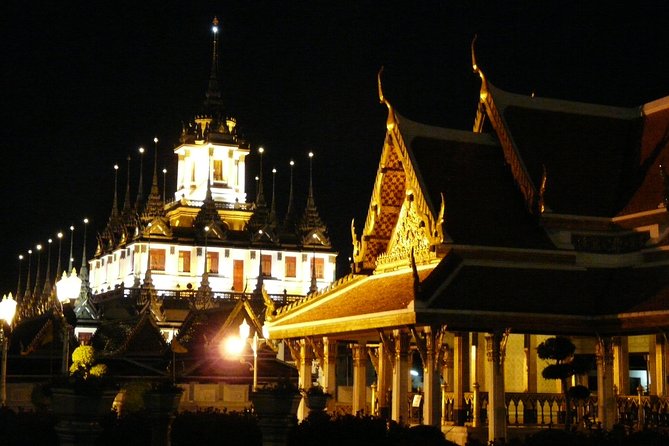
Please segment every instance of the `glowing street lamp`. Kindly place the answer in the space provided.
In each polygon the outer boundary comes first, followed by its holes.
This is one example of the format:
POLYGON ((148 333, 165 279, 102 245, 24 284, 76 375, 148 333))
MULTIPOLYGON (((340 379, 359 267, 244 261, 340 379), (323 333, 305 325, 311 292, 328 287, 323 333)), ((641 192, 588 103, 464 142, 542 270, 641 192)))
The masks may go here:
POLYGON ((3 407, 6 405, 6 390, 7 360, 8 340, 4 333, 4 327, 5 323, 11 328, 12 323, 16 312, 16 306, 17 304, 10 291, 9 296, 5 295, 0 303, 0 342, 2 346, 2 361, 1 366, 2 378, 0 382, 0 406, 3 407))
MULTIPOLYGON (((244 350, 246 343, 249 342, 250 327, 245 318, 239 326, 239 336, 231 336, 225 339, 224 346, 226 356, 240 357, 244 350)), ((253 364, 251 365, 253 372, 253 380, 252 391, 256 392, 258 385, 258 350, 261 339, 258 336, 257 330, 255 331, 253 337, 250 341, 251 348, 253 352, 253 364)), ((266 338, 265 330, 263 326, 263 335, 266 338)))
POLYGON ((56 284, 57 294, 57 298, 61 305, 61 313, 64 329, 62 368, 62 373, 67 374, 69 367, 69 331, 70 327, 67 323, 64 313, 64 305, 69 303, 78 297, 80 293, 82 281, 78 276, 75 268, 72 268, 68 276, 68 271, 64 271, 61 279, 56 284))

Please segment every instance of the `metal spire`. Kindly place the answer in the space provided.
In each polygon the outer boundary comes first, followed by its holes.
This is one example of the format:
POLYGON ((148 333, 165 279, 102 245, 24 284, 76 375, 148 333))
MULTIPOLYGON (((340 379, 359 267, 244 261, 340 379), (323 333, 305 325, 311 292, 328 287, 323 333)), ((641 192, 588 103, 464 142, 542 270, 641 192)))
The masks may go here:
POLYGON ((256 192, 256 205, 260 206, 261 204, 265 206, 264 195, 263 172, 263 158, 264 148, 259 146, 258 151, 260 158, 260 162, 258 182, 258 189, 256 192))
POLYGON ((56 278, 54 282, 54 283, 61 279, 60 278, 62 274, 61 264, 62 250, 62 241, 63 235, 62 231, 57 233, 58 241, 58 256, 56 272, 56 278))
POLYGON ((211 69, 208 86, 208 89, 206 93, 206 99, 205 104, 212 102, 216 102, 220 99, 221 95, 218 75, 219 59, 218 43, 219 21, 215 16, 212 23, 212 32, 213 36, 212 45, 212 58, 211 69))
POLYGON ((51 278, 50 280, 51 274, 51 246, 53 241, 50 237, 48 240, 47 261, 47 265, 45 277, 45 281, 42 294, 45 296, 49 296, 51 292, 51 278))
POLYGON ((18 275, 16 298, 18 300, 20 300, 20 288, 21 282, 22 266, 22 262, 24 258, 23 254, 19 254, 18 257, 19 262, 18 275))
POLYGON ((141 214, 143 205, 143 156, 145 149, 140 146, 138 150, 140 154, 140 164, 139 179, 138 188, 135 205, 135 210, 137 214, 141 214))
POLYGON ((73 266, 73 249, 74 231, 75 228, 72 224, 70 227, 71 234, 70 241, 70 246, 69 259, 67 272, 70 274, 72 270, 73 266))
POLYGON ((111 217, 112 219, 118 217, 119 212, 118 209, 118 196, 117 192, 118 180, 118 166, 116 163, 114 166, 115 175, 114 182, 114 192, 112 208, 111 213, 111 217))
POLYGON ((275 182, 276 172, 277 172, 276 168, 272 168, 272 199, 270 209, 270 221, 273 225, 276 221, 276 211, 275 190, 275 182))
POLYGON ((155 146, 154 161, 152 183, 151 190, 146 205, 144 214, 142 220, 146 222, 151 220, 155 217, 164 215, 164 201, 161 201, 160 191, 158 185, 158 172, 157 168, 158 148, 158 138, 155 136, 154 141, 155 146))
POLYGON ((32 253, 33 253, 32 249, 28 249, 28 271, 26 285, 25 291, 23 297, 30 297, 31 295, 31 285, 32 257, 32 253))
POLYGON ((39 287, 41 259, 41 255, 42 245, 37 243, 36 247, 38 255, 37 265, 37 269, 36 273, 34 290, 33 291, 33 299, 37 298, 39 294, 39 287))
POLYGON ((89 222, 88 218, 84 218, 83 220, 84 226, 84 236, 82 252, 82 258, 80 270, 80 274, 83 274, 84 269, 87 269, 86 242, 87 229, 87 225, 89 222))

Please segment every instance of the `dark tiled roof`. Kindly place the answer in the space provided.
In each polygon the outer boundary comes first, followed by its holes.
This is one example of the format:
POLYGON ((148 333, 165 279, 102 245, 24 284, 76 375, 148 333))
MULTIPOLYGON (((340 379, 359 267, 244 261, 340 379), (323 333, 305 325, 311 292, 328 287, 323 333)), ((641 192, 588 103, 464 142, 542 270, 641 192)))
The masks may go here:
POLYGON ((532 181, 538 191, 545 166, 547 174, 545 203, 554 213, 590 216, 612 217, 620 213, 639 184, 639 162, 643 121, 640 108, 622 108, 530 97, 508 93, 491 86, 490 90, 493 95, 495 103, 503 118, 507 131, 512 139, 532 181))
POLYGON ((410 148, 415 164, 415 168, 433 205, 433 211, 437 216, 443 192, 445 203, 445 231, 456 244, 465 244, 508 247, 548 248, 553 246, 535 218, 527 212, 523 199, 504 160, 502 149, 488 135, 451 131, 442 135, 412 137, 410 148))
MULTIPOLYGON (((627 214, 653 209, 663 202, 664 187, 658 165, 663 165, 668 174, 669 160, 669 108, 665 108, 644 117, 643 130, 640 155, 636 167, 637 173, 634 179, 636 184, 635 191, 626 206, 620 213, 627 214)), ((664 103, 668 102, 665 97, 664 103)))
POLYGON ((151 316, 147 313, 142 316, 123 320, 118 320, 101 323, 91 340, 91 344, 97 351, 101 351, 104 355, 161 356, 166 350, 167 346, 158 328, 151 320, 151 316))
POLYGON ((669 267, 608 269, 604 268, 578 269, 569 270, 530 268, 505 268, 467 265, 462 268, 448 285, 435 296, 429 307, 441 309, 564 315, 594 316, 636 312, 669 310, 669 267))
MULTIPOLYGON (((412 270, 406 270, 401 273, 380 274, 367 277, 362 280, 353 282, 350 287, 344 286, 342 290, 333 289, 331 293, 335 294, 340 291, 343 293, 332 299, 328 299, 326 294, 320 299, 305 302, 303 306, 298 305, 288 313, 282 315, 278 320, 290 324, 365 315, 404 309, 414 300, 414 279, 412 270), (304 312, 296 312, 302 308, 306 308, 304 312), (287 316, 293 312, 298 313, 293 316, 287 316)), ((422 281, 433 268, 419 270, 419 276, 422 281)))

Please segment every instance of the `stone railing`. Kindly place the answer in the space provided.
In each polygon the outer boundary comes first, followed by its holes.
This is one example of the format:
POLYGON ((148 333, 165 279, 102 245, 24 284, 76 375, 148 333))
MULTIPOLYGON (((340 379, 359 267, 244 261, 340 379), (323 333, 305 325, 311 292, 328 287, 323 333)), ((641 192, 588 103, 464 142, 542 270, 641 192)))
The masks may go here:
MULTIPOLYGON (((124 287, 121 287, 102 293, 93 296, 93 303, 100 303, 113 299, 126 298, 139 298, 146 289, 133 287, 128 288, 124 287)), ((198 293, 198 289, 185 290, 165 289, 156 289, 155 292, 158 299, 182 299, 188 301, 193 301, 198 293)), ((236 301, 243 297, 250 298, 256 298, 252 294, 244 293, 232 292, 212 291, 212 298, 214 302, 219 301, 236 301)), ((276 304, 285 305, 297 301, 305 296, 283 293, 278 294, 267 294, 276 304)))
MULTIPOLYGON (((565 424, 565 400, 563 395, 558 393, 542 393, 506 392, 505 397, 508 426, 549 426, 565 424)), ((669 427, 669 397, 620 395, 616 397, 618 421, 623 424, 638 427, 640 419, 643 427, 669 427)), ((583 401, 572 401, 572 424, 586 428, 597 427, 597 397, 594 395, 583 401)), ((454 394, 450 392, 443 392, 443 422, 448 423, 454 422, 454 394)), ((487 416, 488 396, 487 392, 478 392, 479 407, 477 416, 479 425, 487 424, 487 416)), ((475 411, 473 404, 474 392, 465 392, 464 397, 465 421, 470 423, 474 421, 475 411)))

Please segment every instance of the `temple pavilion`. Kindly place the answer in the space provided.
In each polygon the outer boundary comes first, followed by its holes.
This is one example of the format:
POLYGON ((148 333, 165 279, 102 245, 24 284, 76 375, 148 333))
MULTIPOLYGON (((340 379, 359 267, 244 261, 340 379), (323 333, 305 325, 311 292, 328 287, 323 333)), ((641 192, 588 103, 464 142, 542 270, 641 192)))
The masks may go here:
POLYGON ((574 383, 589 387, 593 395, 585 405, 594 422, 609 430, 625 414, 622 406, 637 398, 665 415, 669 410, 667 331, 669 327, 669 181, 665 165, 669 160, 669 96, 631 109, 514 94, 491 84, 472 54, 473 67, 482 82, 472 132, 431 126, 404 117, 384 95, 379 72, 379 99, 387 108, 386 134, 362 234, 352 225, 354 273, 316 294, 277 309, 265 324, 272 339, 284 339, 291 347, 304 387, 316 378, 331 394, 339 396, 334 352, 343 344, 352 354, 352 412, 387 414, 393 421, 406 422, 414 417, 414 406, 422 407, 422 423, 443 426, 451 438, 463 444, 469 431, 479 429, 488 440, 508 439, 510 425, 550 425, 562 422, 551 412, 561 404, 559 382, 542 379, 541 371, 547 363, 537 357, 536 346, 550 336, 568 336, 577 347, 576 353, 592 360, 591 374, 573 377, 574 383), (422 375, 419 405, 413 397, 412 373, 422 375), (643 376, 636 371, 638 362, 644 362, 643 376), (312 363, 318 364, 319 375, 312 375, 312 363))

